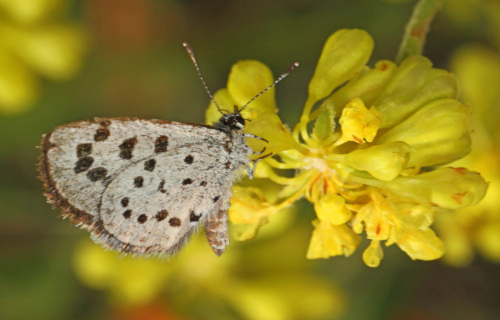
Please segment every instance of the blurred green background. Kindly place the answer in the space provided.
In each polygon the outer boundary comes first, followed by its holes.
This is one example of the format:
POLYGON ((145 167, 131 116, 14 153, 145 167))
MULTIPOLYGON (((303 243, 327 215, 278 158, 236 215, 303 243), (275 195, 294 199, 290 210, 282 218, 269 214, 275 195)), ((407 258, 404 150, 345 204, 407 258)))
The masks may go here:
MULTIPOLYGON (((292 126, 297 122, 320 51, 327 37, 340 28, 366 29, 376 41, 371 62, 394 58, 414 2, 372 0, 332 1, 280 0, 276 1, 124 0, 0 0, 0 319, 392 319, 497 319, 500 312, 500 252, 500 234, 493 231, 488 250, 475 242, 475 231, 481 223, 496 226, 500 201, 494 197, 470 219, 464 218, 457 228, 464 254, 434 262, 412 261, 394 246, 386 250, 386 256, 378 269, 370 269, 363 264, 360 249, 354 256, 310 261, 305 259, 314 213, 305 203, 277 219, 276 227, 270 227, 252 241, 232 244, 224 256, 217 259, 206 244, 203 235, 195 235, 184 251, 169 261, 121 258, 90 243, 87 233, 58 218, 58 212, 46 203, 36 169, 41 136, 56 126, 73 121, 109 116, 132 116, 202 123, 209 100, 181 43, 188 40, 194 50, 212 92, 224 86, 232 64, 242 59, 257 59, 268 65, 277 76, 296 60, 302 65, 277 87, 277 100, 283 122, 292 126)), ((472 104, 478 118, 475 125, 489 137, 488 143, 478 144, 493 153, 483 175, 494 185, 498 169, 498 115, 495 108, 500 100, 500 8, 498 1, 476 0, 448 0, 432 25, 424 53, 438 67, 456 71, 463 84, 464 100, 472 104)), ((469 168, 481 171, 483 167, 472 160, 469 168)))

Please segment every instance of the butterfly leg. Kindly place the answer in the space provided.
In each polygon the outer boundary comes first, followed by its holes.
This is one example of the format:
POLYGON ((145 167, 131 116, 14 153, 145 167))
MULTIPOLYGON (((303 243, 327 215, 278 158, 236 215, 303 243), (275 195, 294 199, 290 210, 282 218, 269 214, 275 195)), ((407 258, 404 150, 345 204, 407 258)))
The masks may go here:
POLYGON ((217 256, 221 256, 225 251, 225 247, 229 244, 228 223, 228 216, 227 212, 228 208, 221 208, 214 214, 208 216, 204 223, 205 227, 205 231, 208 242, 214 252, 217 256))
POLYGON ((247 133, 243 133, 244 137, 251 138, 253 138, 267 142, 269 142, 269 141, 259 136, 253 135, 255 134, 247 133))
POLYGON ((252 154, 256 155, 260 155, 263 154, 266 149, 266 147, 265 147, 260 151, 253 151, 252 149, 252 154))
MULTIPOLYGON (((253 161, 253 168, 251 168, 249 164, 246 164, 246 168, 249 178, 252 179, 254 175, 257 163, 263 159, 273 154, 271 153, 251 161, 252 163, 253 161)), ((249 138, 253 138, 264 141, 268 143, 268 140, 250 133, 243 133, 244 137, 249 138)), ((265 146, 262 150, 257 152, 252 150, 251 153, 256 155, 260 155, 264 153, 266 149, 266 147, 265 146)))
MULTIPOLYGON (((258 159, 253 160, 250 162, 253 162, 253 167, 251 168, 249 164, 246 164, 246 167, 248 175, 250 179, 254 179, 253 178, 256 168, 257 163, 266 158, 272 155, 272 153, 268 153, 270 154, 267 154, 258 158, 258 159)), ((265 148, 260 152, 254 154, 262 154, 265 150, 265 148)))

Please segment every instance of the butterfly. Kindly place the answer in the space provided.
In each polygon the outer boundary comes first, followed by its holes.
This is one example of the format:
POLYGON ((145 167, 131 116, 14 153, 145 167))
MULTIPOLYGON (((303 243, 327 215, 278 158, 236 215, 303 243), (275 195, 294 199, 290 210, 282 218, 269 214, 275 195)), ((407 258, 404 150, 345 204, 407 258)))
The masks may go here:
POLYGON ((232 184, 238 177, 241 167, 245 167, 251 179, 257 163, 270 154, 263 155, 264 150, 256 152, 247 145, 246 138, 265 139, 244 132, 245 120, 241 113, 249 104, 288 75, 299 63, 295 63, 271 84, 240 108, 235 106, 233 112, 223 112, 209 91, 190 46, 183 43, 194 64, 207 93, 221 114, 219 121, 212 126, 170 121, 134 118, 97 118, 92 121, 80 121, 57 127, 42 138, 39 170, 48 202, 61 209, 63 218, 67 218, 75 225, 89 231, 93 240, 107 248, 136 255, 173 255, 179 251, 202 222, 209 245, 219 257, 229 243, 227 214, 230 203, 232 184), (257 160, 250 160, 249 155, 261 155, 257 160), (253 161, 253 169, 249 166, 253 161))

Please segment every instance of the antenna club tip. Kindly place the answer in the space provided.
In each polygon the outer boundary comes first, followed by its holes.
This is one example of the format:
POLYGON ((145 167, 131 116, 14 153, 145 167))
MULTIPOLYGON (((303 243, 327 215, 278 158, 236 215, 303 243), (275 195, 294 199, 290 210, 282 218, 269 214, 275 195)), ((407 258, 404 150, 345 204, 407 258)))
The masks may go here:
POLYGON ((301 64, 298 62, 297 62, 293 63, 294 68, 295 67, 297 67, 301 64))

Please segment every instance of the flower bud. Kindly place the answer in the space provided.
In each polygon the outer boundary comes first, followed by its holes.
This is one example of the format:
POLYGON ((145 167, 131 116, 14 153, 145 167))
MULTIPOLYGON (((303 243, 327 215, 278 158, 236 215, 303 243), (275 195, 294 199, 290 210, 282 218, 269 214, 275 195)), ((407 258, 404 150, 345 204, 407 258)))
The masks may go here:
POLYGON ((373 268, 378 267, 380 263, 383 258, 383 251, 380 245, 380 241, 378 240, 372 240, 370 244, 365 250, 363 253, 362 257, 364 262, 368 267, 372 267, 373 268))
POLYGON ((470 152, 472 143, 470 134, 467 132, 457 139, 450 139, 450 140, 438 143, 432 143, 414 148, 411 153, 407 167, 422 167, 440 165, 446 164, 463 157, 470 152))
POLYGON ((370 35, 365 31, 356 29, 352 30, 343 29, 336 32, 328 38, 323 48, 319 61, 312 79, 309 84, 309 95, 307 105, 312 105, 319 100, 329 95, 337 87, 350 79, 357 73, 361 71, 371 55, 374 43, 370 35))
POLYGON ((410 199, 422 204, 438 206, 445 209, 458 209, 477 204, 484 196, 486 192, 488 184, 479 173, 469 171, 464 168, 459 168, 443 167, 435 170, 414 176, 400 177, 388 182, 378 183, 379 187, 386 189, 405 198, 410 199))
POLYGON ((423 106, 435 100, 446 98, 456 98, 458 93, 457 84, 454 76, 445 70, 433 69, 432 64, 428 59, 421 56, 412 56, 402 62, 398 69, 391 80, 374 105, 382 115, 382 128, 386 128, 391 127, 405 119, 409 115, 423 106))
POLYGON ((441 99, 430 103, 420 109, 407 119, 382 135, 377 144, 387 143, 397 141, 401 141, 405 142, 415 149, 420 147, 449 141, 458 139, 465 133, 468 128, 470 113, 470 108, 454 99, 441 99))
POLYGON ((380 145, 374 145, 368 148, 356 150, 346 155, 345 162, 350 166, 358 170, 366 171, 379 180, 388 181, 392 180, 397 177, 404 168, 405 168, 410 156, 411 147, 407 144, 403 142, 399 141, 380 145))
POLYGON ((340 113, 342 109, 348 102, 357 97, 359 97, 367 106, 371 106, 384 89, 397 69, 397 67, 393 62, 386 60, 378 61, 373 69, 365 68, 366 70, 333 93, 332 95, 324 100, 333 104, 336 113, 340 113))

